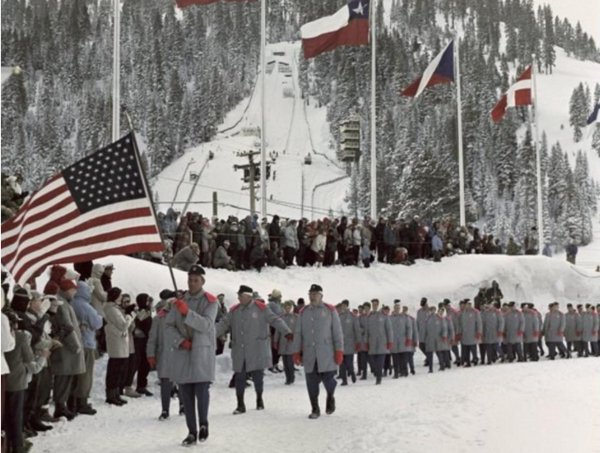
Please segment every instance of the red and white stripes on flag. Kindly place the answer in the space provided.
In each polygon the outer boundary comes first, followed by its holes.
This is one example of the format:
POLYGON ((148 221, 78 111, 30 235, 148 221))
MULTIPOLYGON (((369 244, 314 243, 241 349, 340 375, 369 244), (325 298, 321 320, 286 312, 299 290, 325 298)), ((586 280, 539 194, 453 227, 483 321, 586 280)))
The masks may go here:
POLYGON ((134 137, 130 134, 118 141, 82 159, 48 180, 40 190, 29 196, 15 216, 2 224, 1 261, 19 284, 23 284, 38 271, 51 264, 72 263, 91 260, 109 255, 134 253, 144 251, 163 251, 163 246, 150 203, 139 161, 133 148, 134 137))
POLYGON ((491 115, 494 122, 498 122, 502 120, 506 112, 507 108, 511 107, 528 105, 532 105, 532 67, 530 64, 516 81, 501 98, 491 112, 491 115))

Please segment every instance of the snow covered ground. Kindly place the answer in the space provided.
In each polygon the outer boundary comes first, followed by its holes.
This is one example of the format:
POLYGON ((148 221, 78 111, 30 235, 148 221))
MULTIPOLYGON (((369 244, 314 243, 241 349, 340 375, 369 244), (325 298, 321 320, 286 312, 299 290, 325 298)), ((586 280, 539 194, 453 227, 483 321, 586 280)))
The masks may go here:
MULTIPOLYGON (((217 379, 212 388, 209 442, 197 448, 214 452, 348 452, 388 452, 398 449, 407 452, 514 452, 579 453, 600 452, 597 434, 600 427, 600 393, 595 390, 600 372, 600 360, 592 358, 517 364, 502 364, 426 374, 421 354, 416 355, 417 375, 401 380, 385 379, 382 386, 375 387, 373 379, 337 389, 337 413, 314 421, 308 420, 309 406, 302 373, 294 386, 284 386, 284 376, 268 374, 265 383, 265 412, 254 412, 254 397, 251 389, 247 394, 249 413, 234 417, 235 395, 227 386, 232 371, 228 350, 217 362, 217 379)), ((563 260, 540 257, 521 257, 470 255, 445 259, 441 263, 421 262, 411 267, 374 264, 370 269, 352 267, 279 269, 267 269, 260 273, 208 270, 206 289, 215 293, 224 292, 228 305, 235 303, 235 293, 240 283, 248 284, 265 296, 275 288, 282 290, 284 299, 306 297, 309 285, 315 281, 324 287, 325 300, 334 304, 347 297, 353 306, 377 296, 387 305, 398 297, 414 311, 422 295, 436 302, 447 296, 454 302, 463 297, 473 298, 479 287, 497 279, 507 300, 532 301, 544 311, 549 301, 559 301, 563 309, 566 302, 595 302, 600 300, 600 275, 577 266, 573 268, 563 260)), ((184 418, 174 414, 169 422, 157 422, 160 411, 155 375, 149 379, 155 396, 132 401, 123 408, 110 407, 104 403, 104 379, 106 363, 104 359, 97 362, 92 402, 99 411, 95 417, 79 416, 72 422, 60 422, 55 429, 36 438, 33 452, 76 451, 80 453, 142 452, 146 453, 172 451, 186 435, 184 418)), ((132 294, 147 292, 154 296, 162 289, 171 285, 165 266, 125 257, 108 257, 101 262, 115 264, 113 284, 132 294)), ((174 271, 180 288, 185 288, 185 272, 174 271)), ((42 286, 46 277, 42 275, 37 283, 42 286)), ((178 413, 173 401, 172 413, 178 413)))
MULTIPOLYGON (((331 416, 323 415, 317 421, 306 419, 310 408, 301 372, 293 386, 284 386, 284 376, 267 372, 264 398, 266 411, 254 411, 254 392, 249 388, 246 394, 248 413, 234 417, 235 392, 227 387, 231 372, 228 352, 217 360, 217 381, 211 388, 210 437, 206 443, 191 449, 213 452, 376 452, 474 452, 503 453, 507 452, 586 453, 600 452, 597 434, 600 429, 600 392, 596 391, 600 369, 600 360, 595 358, 506 364, 445 371, 427 375, 421 355, 415 355, 416 375, 400 380, 384 379, 383 385, 375 387, 373 378, 336 389, 337 411, 331 416)), ((93 417, 81 415, 71 422, 62 421, 52 430, 34 439, 33 453, 75 451, 79 453, 120 452, 160 453, 180 450, 179 443, 187 433, 183 416, 178 416, 176 399, 171 402, 171 420, 164 422, 157 421, 160 410, 159 392, 154 373, 150 375, 150 389, 156 396, 132 400, 120 409, 104 404, 104 382, 106 358, 97 362, 92 402, 99 413, 93 417)))

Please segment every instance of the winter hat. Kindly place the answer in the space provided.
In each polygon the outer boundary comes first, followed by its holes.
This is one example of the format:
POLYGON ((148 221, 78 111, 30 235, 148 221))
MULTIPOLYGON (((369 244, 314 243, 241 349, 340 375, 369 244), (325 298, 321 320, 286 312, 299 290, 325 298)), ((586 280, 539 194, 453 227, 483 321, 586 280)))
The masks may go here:
POLYGON ((198 275, 204 277, 205 273, 206 273, 204 269, 199 265, 192 265, 189 271, 188 270, 188 275, 198 275))
POLYGON ((273 299, 281 299, 282 297, 282 295, 281 291, 277 289, 273 289, 270 295, 270 298, 273 299))
POLYGON ((121 295, 122 291, 121 289, 117 287, 112 287, 114 288, 109 289, 107 293, 107 301, 110 302, 115 302, 118 298, 121 295))
POLYGON ((149 295, 145 293, 141 293, 136 296, 136 302, 137 306, 141 309, 147 309, 149 308, 149 304, 151 301, 151 299, 149 295))
POLYGON ((238 291, 238 294, 246 294, 253 295, 253 289, 250 287, 245 285, 241 285, 238 291))
POLYGON ((13 310, 19 312, 25 312, 31 299, 26 289, 20 288, 15 290, 12 301, 10 305, 13 310))
POLYGON ((159 294, 159 298, 162 300, 167 300, 176 297, 176 293, 174 291, 167 289, 163 289, 159 294))
POLYGON ((68 291, 72 289, 77 289, 77 285, 71 280, 67 279, 65 279, 60 282, 60 289, 64 292, 68 291))
POLYGON ((323 288, 320 285, 316 284, 312 284, 309 290, 309 292, 323 292, 323 288))

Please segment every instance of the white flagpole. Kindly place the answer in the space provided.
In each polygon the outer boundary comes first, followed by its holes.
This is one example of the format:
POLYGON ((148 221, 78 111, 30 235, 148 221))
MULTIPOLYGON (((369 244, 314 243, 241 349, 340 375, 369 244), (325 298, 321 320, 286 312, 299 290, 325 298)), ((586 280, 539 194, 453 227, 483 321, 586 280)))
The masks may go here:
POLYGON ((532 104, 535 108, 534 126, 535 126, 534 142, 536 157, 537 190, 537 218, 538 240, 538 254, 542 256, 544 243, 543 224, 543 207, 542 186, 541 159, 538 135, 538 113, 536 75, 536 55, 532 54, 532 75, 533 95, 532 104))
POLYGON ((120 0, 114 0, 113 3, 114 16, 113 23, 113 66, 112 89, 112 142, 117 141, 120 137, 120 0))
POLYGON ((267 195, 266 172, 266 126, 265 111, 266 85, 265 81, 266 77, 266 0, 261 0, 261 163, 260 167, 261 211, 261 217, 265 217, 267 214, 267 195))
POLYGON ((371 92, 371 152, 370 178, 371 186, 371 218, 374 220, 377 216, 377 164, 376 141, 376 8, 377 0, 372 0, 369 6, 369 11, 371 27, 371 92))
POLYGON ((465 184, 464 179, 463 144, 462 117, 461 85, 460 70, 459 38, 457 34, 454 41, 455 45, 455 73, 457 96, 457 117, 458 139, 458 155, 459 177, 459 198, 460 220, 460 226, 466 226, 465 200, 465 195, 464 188, 465 184))

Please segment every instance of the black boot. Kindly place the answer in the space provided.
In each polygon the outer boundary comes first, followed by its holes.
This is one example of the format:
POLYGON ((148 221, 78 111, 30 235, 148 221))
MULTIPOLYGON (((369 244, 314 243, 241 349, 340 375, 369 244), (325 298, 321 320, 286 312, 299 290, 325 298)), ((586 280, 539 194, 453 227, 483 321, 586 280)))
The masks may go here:
POLYGON ((116 389, 107 389, 106 394, 106 403, 113 405, 119 406, 123 405, 119 399, 117 398, 118 390, 116 389))
POLYGON ((28 424, 30 428, 36 431, 40 432, 44 432, 53 429, 53 427, 49 425, 45 425, 40 419, 34 416, 32 416, 29 420, 28 424))
POLYGON ((311 405, 312 411, 308 418, 311 419, 316 419, 320 417, 320 410, 318 400, 318 398, 311 398, 311 405))
POLYGON ((353 371, 351 374, 351 379, 353 383, 356 383, 357 377, 356 379, 356 375, 353 371))
POLYGON ((69 396, 67 403, 67 407, 70 412, 77 414, 78 410, 78 399, 71 395, 72 396, 69 396))
POLYGON ((54 417, 57 418, 64 416, 69 421, 73 420, 74 417, 75 419, 75 414, 68 409, 64 403, 56 403, 54 417))
POLYGON ((208 426, 208 422, 207 422, 203 424, 200 424, 198 436, 198 440, 201 442, 205 442, 209 435, 208 426))
POLYGON ((326 414, 330 415, 334 413, 336 408, 335 405, 335 399, 332 393, 327 395, 326 404, 326 414))
POLYGON ((187 447, 195 445, 197 442, 197 437, 195 433, 189 433, 185 439, 183 440, 181 445, 187 447))
POLYGON ((78 399, 77 407, 78 411, 78 413, 86 415, 94 415, 98 412, 86 401, 88 400, 81 398, 83 399, 78 399))
POLYGON ((259 410, 264 410, 264 403, 262 398, 262 394, 257 394, 257 404, 256 409, 259 410))
POLYGON ((237 395, 237 408, 234 410, 233 415, 235 415, 242 414, 246 412, 246 409, 244 401, 244 396, 242 395, 237 395))

